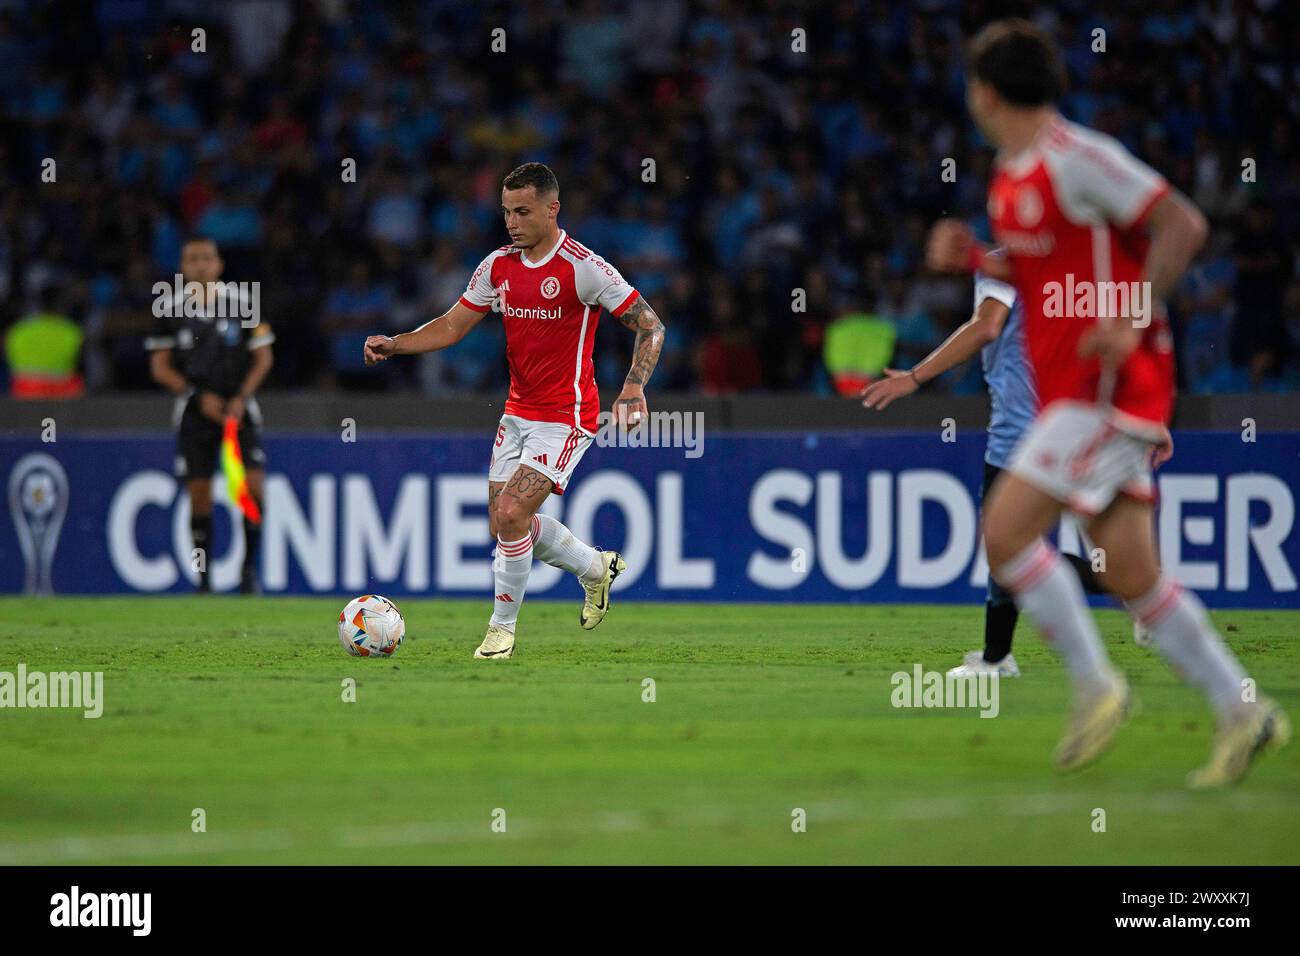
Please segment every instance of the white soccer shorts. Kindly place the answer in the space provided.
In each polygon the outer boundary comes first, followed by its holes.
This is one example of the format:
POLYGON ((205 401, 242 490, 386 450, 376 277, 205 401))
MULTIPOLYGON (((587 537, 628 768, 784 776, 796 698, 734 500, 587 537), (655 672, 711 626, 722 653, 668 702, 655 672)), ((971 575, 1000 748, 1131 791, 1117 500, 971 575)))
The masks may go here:
POLYGON ((520 464, 526 464, 554 481, 557 494, 562 494, 582 456, 595 438, 593 434, 573 426, 557 423, 531 421, 512 415, 504 415, 499 423, 489 470, 489 480, 493 482, 506 482, 520 464))
POLYGON ((1150 460, 1156 444, 1151 431, 1156 426, 1125 419, 1113 410, 1075 401, 1057 401, 1045 409, 1016 447, 1008 469, 1086 518, 1103 512, 1120 493, 1145 503, 1156 500, 1150 460))

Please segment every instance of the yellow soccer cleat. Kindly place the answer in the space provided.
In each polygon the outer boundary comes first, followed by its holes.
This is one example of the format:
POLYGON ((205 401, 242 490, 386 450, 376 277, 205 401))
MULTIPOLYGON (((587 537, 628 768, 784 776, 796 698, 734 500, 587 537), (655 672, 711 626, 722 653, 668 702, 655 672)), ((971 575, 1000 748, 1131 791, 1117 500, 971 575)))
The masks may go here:
POLYGON ((1193 789, 1209 789, 1233 785, 1244 777, 1255 757, 1266 750, 1279 749, 1290 740, 1291 730, 1289 718, 1276 702, 1268 698, 1260 698, 1242 718, 1220 726, 1215 735, 1208 764, 1188 774, 1187 785, 1193 789))
POLYGON ((595 584, 583 584, 585 595, 584 605, 580 614, 580 623, 583 628, 589 630, 600 624, 609 609, 611 587, 618 575, 626 569, 626 563, 619 552, 602 552, 605 569, 605 576, 595 584))
POLYGON ((506 659, 512 656, 515 645, 515 636, 514 632, 497 625, 490 625, 482 644, 474 651, 474 659, 506 659))
POLYGON ((1130 710, 1130 695, 1127 683, 1122 676, 1116 675, 1114 684, 1109 690, 1077 699, 1066 731, 1055 752, 1054 763, 1056 770, 1064 773, 1082 768, 1097 758, 1107 749, 1130 710))

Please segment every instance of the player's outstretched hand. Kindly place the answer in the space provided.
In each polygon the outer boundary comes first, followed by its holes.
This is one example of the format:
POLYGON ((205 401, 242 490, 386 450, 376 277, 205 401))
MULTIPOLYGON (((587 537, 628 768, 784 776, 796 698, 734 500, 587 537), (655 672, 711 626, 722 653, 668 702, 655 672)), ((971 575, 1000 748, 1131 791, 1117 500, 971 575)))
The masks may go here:
POLYGON ((940 272, 967 272, 976 240, 968 223, 952 218, 944 218, 935 223, 930 232, 926 248, 926 264, 929 269, 940 272))
POLYGON ((648 420, 649 412, 643 390, 640 386, 626 385, 614 403, 613 411, 614 419, 622 430, 635 428, 644 421, 648 420))
POLYGON ((1085 358, 1095 356, 1104 362, 1116 366, 1124 363, 1137 346, 1141 338, 1141 330, 1130 321, 1125 319, 1116 319, 1113 323, 1107 326, 1094 325, 1080 336, 1078 347, 1078 355, 1085 358))
POLYGON ((364 345, 364 359, 367 366, 386 360, 389 355, 395 354, 395 343, 391 337, 384 335, 372 335, 367 338, 364 345))
POLYGON ((863 407, 882 410, 897 399, 904 397, 916 391, 918 386, 910 372, 889 368, 883 370, 884 377, 873 382, 864 389, 861 394, 863 407))
POLYGON ((1161 433, 1159 440, 1152 454, 1152 467, 1158 467, 1173 456, 1173 441, 1171 433, 1167 427, 1162 426, 1161 433))

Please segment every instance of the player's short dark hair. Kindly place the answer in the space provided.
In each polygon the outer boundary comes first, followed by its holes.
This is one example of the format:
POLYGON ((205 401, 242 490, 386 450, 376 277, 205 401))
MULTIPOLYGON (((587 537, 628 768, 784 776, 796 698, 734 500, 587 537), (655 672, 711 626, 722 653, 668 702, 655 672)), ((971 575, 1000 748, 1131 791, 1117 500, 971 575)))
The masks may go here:
POLYGON ((209 243, 213 245, 214 249, 217 249, 217 244, 215 240, 209 236, 202 234, 189 234, 184 237, 181 245, 182 249, 186 246, 198 243, 209 243))
POLYGON ((982 28, 970 42, 967 53, 967 74, 993 87, 1002 98, 1013 105, 1024 107, 1037 107, 1056 103, 1065 91, 1066 77, 1062 58, 1057 44, 1047 33, 1027 20, 1019 19, 1005 19, 992 22, 982 28))
POLYGON ((553 193, 558 195, 559 189, 558 181, 553 171, 544 164, 536 162, 529 162, 518 167, 509 173, 503 180, 503 188, 510 190, 523 189, 530 186, 534 187, 538 195, 553 193))

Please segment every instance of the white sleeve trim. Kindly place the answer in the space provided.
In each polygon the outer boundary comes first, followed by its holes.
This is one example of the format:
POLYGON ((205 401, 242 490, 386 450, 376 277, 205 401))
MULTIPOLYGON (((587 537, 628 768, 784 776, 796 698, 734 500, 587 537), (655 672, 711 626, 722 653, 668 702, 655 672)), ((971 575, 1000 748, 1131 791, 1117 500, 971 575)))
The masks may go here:
POLYGON ((575 278, 579 300, 588 305, 599 307, 611 312, 624 302, 634 290, 630 283, 610 264, 594 254, 575 263, 575 278))
POLYGON ((1063 149, 1047 153, 1062 210, 1071 221, 1082 224, 1110 223, 1122 229, 1128 229, 1168 185, 1163 176, 1131 154, 1119 141, 1110 136, 1080 127, 1072 127, 1073 142, 1063 149))
POLYGON ((982 302, 987 299, 994 299, 1010 309, 1014 308, 1017 293, 1014 287, 1005 282, 981 273, 976 273, 974 289, 974 308, 978 309, 982 302))
POLYGON ((484 307, 491 306, 495 298, 495 290, 492 285, 491 277, 492 265, 499 256, 504 255, 500 249, 494 251, 484 258, 473 274, 463 295, 466 300, 476 306, 484 307))

